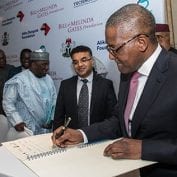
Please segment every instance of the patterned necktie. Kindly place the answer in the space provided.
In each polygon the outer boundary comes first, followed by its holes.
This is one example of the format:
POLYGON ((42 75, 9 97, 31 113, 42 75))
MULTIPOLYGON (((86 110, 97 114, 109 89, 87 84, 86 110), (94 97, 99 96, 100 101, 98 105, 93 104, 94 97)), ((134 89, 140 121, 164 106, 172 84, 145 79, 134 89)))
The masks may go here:
POLYGON ((89 99, 88 88, 87 84, 88 80, 87 79, 83 79, 82 81, 83 83, 80 93, 79 97, 78 106, 78 115, 79 127, 89 126, 88 125, 88 111, 89 99))
POLYGON ((138 86, 138 78, 139 78, 141 74, 137 72, 135 72, 132 77, 130 82, 130 86, 129 91, 127 102, 124 114, 125 123, 128 134, 131 135, 131 124, 130 115, 134 101, 136 94, 138 86))

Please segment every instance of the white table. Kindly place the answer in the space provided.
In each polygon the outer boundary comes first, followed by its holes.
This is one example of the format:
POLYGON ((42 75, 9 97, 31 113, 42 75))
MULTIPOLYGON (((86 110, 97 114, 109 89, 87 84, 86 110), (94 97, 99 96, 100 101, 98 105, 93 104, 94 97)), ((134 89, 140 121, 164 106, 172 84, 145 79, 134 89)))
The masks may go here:
MULTIPOLYGON (((39 177, 34 173, 20 161, 4 147, 2 146, 0 146, 0 177, 39 177)), ((118 176, 120 177, 139 177, 139 173, 138 170, 134 170, 136 171, 131 172, 121 175, 118 176)))
POLYGON ((13 155, 7 150, 6 149, 5 147, 1 146, 0 147, 0 177, 37 177, 37 175, 36 175, 28 168, 13 155))

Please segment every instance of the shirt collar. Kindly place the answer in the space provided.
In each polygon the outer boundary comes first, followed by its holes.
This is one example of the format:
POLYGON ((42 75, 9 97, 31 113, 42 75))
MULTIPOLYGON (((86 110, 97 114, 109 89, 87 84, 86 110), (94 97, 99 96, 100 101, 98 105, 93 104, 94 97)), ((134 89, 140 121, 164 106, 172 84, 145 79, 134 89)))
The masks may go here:
POLYGON ((93 78, 93 70, 88 77, 84 78, 80 77, 79 75, 78 78, 80 81, 84 79, 87 79, 89 81, 87 82, 92 82, 93 78))
POLYGON ((154 52, 152 54, 143 64, 138 70, 138 72, 142 74, 142 75, 149 76, 149 74, 151 70, 159 55, 162 49, 158 43, 158 46, 154 52))

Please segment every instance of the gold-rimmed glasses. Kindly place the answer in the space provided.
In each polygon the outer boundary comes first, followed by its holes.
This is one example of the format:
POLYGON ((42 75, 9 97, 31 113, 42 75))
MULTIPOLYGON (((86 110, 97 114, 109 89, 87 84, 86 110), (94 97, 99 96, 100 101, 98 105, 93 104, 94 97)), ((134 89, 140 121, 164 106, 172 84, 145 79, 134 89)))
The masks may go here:
POLYGON ((149 37, 149 35, 145 34, 138 34, 134 36, 125 42, 118 46, 117 44, 115 47, 114 47, 107 45, 107 47, 106 47, 109 53, 110 52, 115 58, 118 54, 118 53, 120 50, 122 48, 127 44, 141 35, 146 35, 144 36, 149 37))

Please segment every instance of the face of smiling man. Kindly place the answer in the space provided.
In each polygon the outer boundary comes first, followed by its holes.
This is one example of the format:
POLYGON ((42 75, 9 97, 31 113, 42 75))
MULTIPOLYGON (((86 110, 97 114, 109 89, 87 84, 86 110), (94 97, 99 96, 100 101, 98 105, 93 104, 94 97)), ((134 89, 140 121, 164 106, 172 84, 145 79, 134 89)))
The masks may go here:
POLYGON ((90 52, 79 52, 74 54, 73 53, 72 60, 73 66, 75 70, 75 71, 77 74, 78 75, 83 78, 87 78, 85 77, 89 76, 93 69, 93 61, 92 56, 88 53, 90 52))

